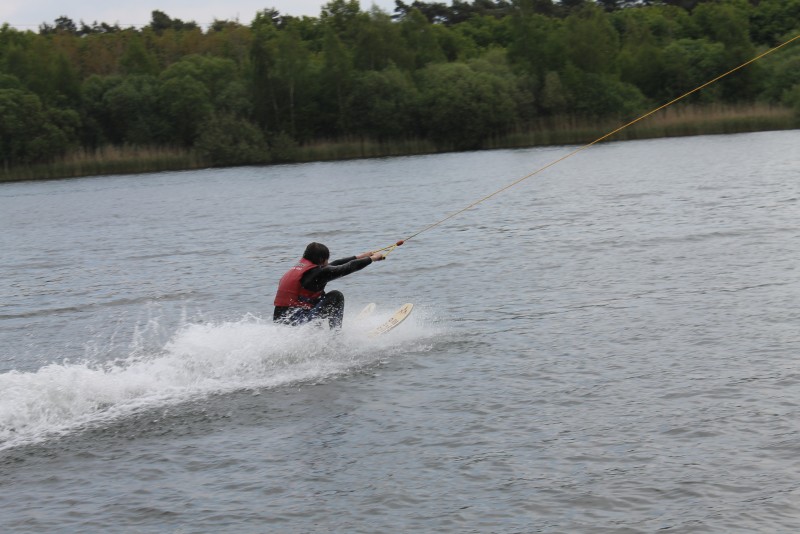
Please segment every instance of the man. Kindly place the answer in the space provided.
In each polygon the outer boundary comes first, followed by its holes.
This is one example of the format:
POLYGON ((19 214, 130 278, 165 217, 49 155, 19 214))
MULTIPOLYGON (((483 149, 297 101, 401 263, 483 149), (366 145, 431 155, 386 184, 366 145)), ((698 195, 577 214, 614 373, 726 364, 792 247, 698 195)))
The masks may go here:
POLYGON ((275 307, 272 321, 292 325, 303 324, 318 318, 327 319, 330 328, 341 328, 344 310, 344 295, 338 291, 325 292, 326 283, 362 269, 373 262, 383 260, 384 256, 380 253, 367 252, 359 255, 328 262, 330 256, 329 249, 323 244, 312 242, 307 246, 302 259, 281 278, 274 302, 275 307))

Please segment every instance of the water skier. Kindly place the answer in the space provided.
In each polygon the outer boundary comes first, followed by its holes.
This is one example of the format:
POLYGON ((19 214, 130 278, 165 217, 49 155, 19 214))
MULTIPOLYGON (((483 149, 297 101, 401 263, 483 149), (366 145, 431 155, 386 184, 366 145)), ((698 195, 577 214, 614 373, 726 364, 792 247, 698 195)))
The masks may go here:
POLYGON ((325 286, 329 282, 360 270, 375 261, 384 260, 384 255, 380 253, 370 252, 329 262, 329 249, 323 244, 312 242, 307 246, 302 259, 281 278, 274 302, 273 322, 294 325, 304 324, 316 319, 327 319, 330 328, 341 328, 344 311, 344 296, 339 290, 325 292, 325 286))

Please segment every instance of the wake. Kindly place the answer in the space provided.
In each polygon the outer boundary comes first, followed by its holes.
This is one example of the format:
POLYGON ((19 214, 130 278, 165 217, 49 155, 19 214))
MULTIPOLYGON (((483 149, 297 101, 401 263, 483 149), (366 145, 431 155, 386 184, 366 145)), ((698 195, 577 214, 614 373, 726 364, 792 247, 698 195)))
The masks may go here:
POLYGON ((250 316, 234 322, 187 324, 179 328, 160 349, 141 349, 149 342, 139 334, 134 345, 125 356, 110 362, 81 361, 48 364, 34 372, 11 371, 0 375, 0 450, 53 438, 90 426, 94 427, 147 409, 179 403, 209 395, 247 389, 273 388, 292 383, 330 378, 374 364, 387 357, 422 348, 435 330, 425 325, 424 314, 418 313, 416 319, 408 321, 390 335, 373 338, 365 336, 366 331, 389 317, 377 314, 364 319, 346 321, 343 331, 335 332, 312 325, 288 327, 250 316))

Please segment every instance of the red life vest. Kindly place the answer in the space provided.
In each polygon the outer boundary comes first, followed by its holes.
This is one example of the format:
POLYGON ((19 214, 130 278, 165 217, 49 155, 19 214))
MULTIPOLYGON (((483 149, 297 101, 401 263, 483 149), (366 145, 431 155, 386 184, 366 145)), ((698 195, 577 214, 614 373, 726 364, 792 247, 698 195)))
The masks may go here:
POLYGON ((297 307, 309 309, 313 307, 319 300, 324 295, 324 291, 310 291, 302 287, 301 282, 302 276, 308 271, 319 266, 303 258, 299 263, 288 271, 280 280, 274 303, 275 306, 282 307, 297 307))

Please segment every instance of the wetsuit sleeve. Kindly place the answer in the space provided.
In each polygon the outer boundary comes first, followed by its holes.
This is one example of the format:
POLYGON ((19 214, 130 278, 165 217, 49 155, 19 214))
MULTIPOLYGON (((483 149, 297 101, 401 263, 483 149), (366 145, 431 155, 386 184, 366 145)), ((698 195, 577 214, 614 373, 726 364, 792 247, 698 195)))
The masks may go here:
POLYGON ((345 264, 351 261, 356 259, 356 256, 353 256, 349 257, 335 260, 329 263, 330 266, 337 266, 345 264))
POLYGON ((342 277, 362 269, 373 262, 369 257, 361 259, 352 258, 345 258, 346 262, 342 264, 338 263, 343 260, 337 260, 333 263, 329 263, 327 266, 308 271, 301 279, 301 285, 306 289, 312 291, 320 291, 324 290, 326 284, 331 281, 342 277))

